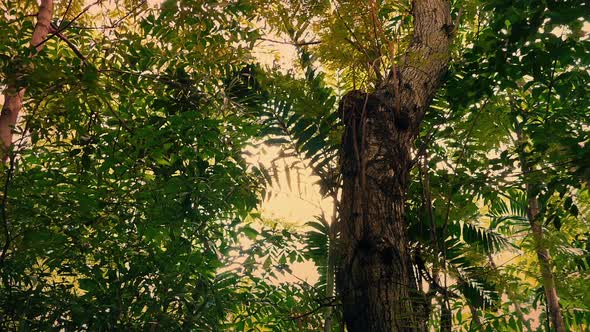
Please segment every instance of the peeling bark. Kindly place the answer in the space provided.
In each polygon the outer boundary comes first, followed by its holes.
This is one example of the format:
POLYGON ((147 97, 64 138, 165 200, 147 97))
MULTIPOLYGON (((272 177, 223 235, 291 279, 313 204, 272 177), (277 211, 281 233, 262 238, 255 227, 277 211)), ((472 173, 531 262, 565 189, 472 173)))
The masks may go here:
MULTIPOLYGON (((26 90, 24 87, 19 87, 14 84, 6 87, 4 94, 5 99, 0 116, 0 136, 1 144, 0 155, 4 161, 6 160, 8 152, 12 143, 13 129, 17 121, 20 112, 22 108, 23 100, 26 90)), ((53 13, 53 0, 41 0, 41 2, 37 16, 37 22, 32 37, 30 45, 38 53, 43 47, 43 43, 49 32, 50 28, 50 23, 53 13)))
POLYGON ((405 203, 411 165, 411 152, 422 119, 447 69, 451 39, 449 31, 451 27, 449 2, 442 0, 415 0, 413 4, 414 26, 413 40, 401 62, 399 70, 372 94, 353 90, 343 97, 339 108, 345 127, 342 142, 342 159, 343 190, 340 211, 341 222, 340 265, 337 275, 337 288, 342 301, 344 318, 348 331, 426 331, 429 312, 424 294, 419 294, 417 281, 412 268, 406 234, 405 203))

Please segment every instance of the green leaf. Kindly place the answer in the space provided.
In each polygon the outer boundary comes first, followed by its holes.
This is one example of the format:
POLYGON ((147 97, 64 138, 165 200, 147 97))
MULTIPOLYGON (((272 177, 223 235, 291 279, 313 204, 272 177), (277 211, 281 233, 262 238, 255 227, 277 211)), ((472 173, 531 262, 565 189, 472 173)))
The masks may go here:
POLYGON ((245 226, 241 228, 242 233, 246 235, 250 240, 254 240, 258 237, 259 233, 258 231, 254 229, 249 226, 245 226))

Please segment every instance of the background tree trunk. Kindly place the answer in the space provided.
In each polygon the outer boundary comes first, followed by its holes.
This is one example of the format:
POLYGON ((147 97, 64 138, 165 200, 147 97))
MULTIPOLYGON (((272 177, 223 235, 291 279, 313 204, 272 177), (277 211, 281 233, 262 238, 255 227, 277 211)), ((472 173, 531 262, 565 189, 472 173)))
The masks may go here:
POLYGON ((333 324, 333 308, 331 304, 334 296, 335 280, 335 258, 336 250, 335 246, 338 228, 338 195, 337 192, 332 195, 333 209, 329 229, 328 254, 327 260, 326 283, 326 301, 329 301, 330 305, 327 306, 325 312, 324 332, 331 332, 333 324))
POLYGON ((542 222, 540 219, 540 209, 538 200, 535 193, 539 192, 536 188, 535 184, 531 183, 529 178, 532 167, 529 161, 522 146, 526 138, 521 128, 519 123, 515 123, 518 147, 517 145, 520 161, 520 166, 525 179, 525 189, 527 200, 527 204, 526 208, 528 221, 531 226, 533 241, 540 267, 543 285, 550 316, 554 331, 559 332, 566 332, 566 327, 562 315, 561 308, 555 284, 555 279, 551 268, 552 266, 550 254, 545 245, 542 222))
POLYGON ((544 290, 554 331, 559 332, 565 332, 566 330, 564 321, 562 315, 555 283, 555 279, 551 269, 551 260, 549 252, 545 246, 542 225, 538 217, 539 213, 539 208, 537 199, 531 196, 532 186, 527 184, 527 198, 528 200, 527 213, 532 232, 535 249, 540 266, 544 290))
MULTIPOLYGON (((0 154, 2 160, 6 160, 8 150, 12 144, 13 128, 17 121, 19 113, 22 108, 23 99, 25 94, 25 88, 15 85, 9 85, 5 88, 4 95, 5 100, 0 115, 0 135, 1 145, 0 154)), ((48 34, 50 27, 50 23, 53 12, 53 0, 42 0, 40 6, 37 16, 37 22, 31 40, 31 48, 35 48, 38 53, 43 47, 43 43, 48 34)), ((19 78, 17 76, 13 82, 18 82, 19 78)))
POLYGON ((412 267, 406 233, 405 210, 405 200, 412 160, 411 151, 423 117, 448 65, 449 51, 453 28, 451 23, 449 2, 441 0, 415 0, 413 4, 414 27, 413 40, 394 75, 373 93, 352 91, 343 97, 339 108, 345 127, 342 143, 342 160, 343 189, 340 214, 341 218, 340 268, 337 275, 337 287, 342 300, 344 320, 349 331, 427 331, 428 312, 424 295, 419 293, 412 267))

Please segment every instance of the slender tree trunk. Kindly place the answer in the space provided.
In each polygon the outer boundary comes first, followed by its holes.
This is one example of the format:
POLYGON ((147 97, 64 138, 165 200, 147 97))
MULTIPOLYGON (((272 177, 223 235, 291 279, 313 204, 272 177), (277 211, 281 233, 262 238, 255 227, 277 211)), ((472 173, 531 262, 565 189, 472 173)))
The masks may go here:
MULTIPOLYGON (((555 283, 555 279, 551 269, 552 264, 550 255, 546 247, 543 232, 542 220, 540 220, 540 209, 538 200, 536 196, 537 189, 535 184, 529 182, 528 177, 533 168, 527 159, 524 150, 519 146, 519 153, 521 169, 526 182, 525 186, 527 201, 527 215, 531 228, 534 245, 540 267, 547 304, 553 327, 555 332, 564 332, 566 331, 555 283)), ((520 146, 524 141, 525 137, 519 124, 517 122, 516 127, 517 139, 520 146)))
MULTIPOLYGON (((334 263, 333 254, 329 248, 327 267, 326 284, 326 299, 329 300, 333 298, 334 294, 334 263)), ((333 307, 330 305, 328 305, 325 310, 324 332, 331 332, 333 324, 333 307)))
MULTIPOLYGON (((25 88, 19 86, 15 83, 7 86, 4 92, 4 104, 0 116, 0 138, 1 142, 0 151, 0 155, 3 160, 6 160, 8 150, 12 144, 13 129, 18 119, 19 113, 22 108, 23 99, 25 94, 25 88)), ((31 48, 35 48, 37 52, 41 50, 43 46, 43 42, 47 36, 50 28, 50 23, 53 11, 53 0, 41 0, 39 11, 37 15, 37 22, 32 37, 31 44, 31 48)), ((14 82, 18 82, 19 78, 15 77, 14 82)))
POLYGON ((340 110, 345 127, 343 134, 341 168, 343 179, 343 189, 340 210, 341 223, 340 264, 337 276, 337 289, 342 300, 344 319, 349 332, 371 331, 427 331, 428 312, 424 295, 419 293, 411 263, 406 232, 405 209, 406 194, 412 162, 411 151, 423 117, 448 65, 452 29, 448 0, 415 0, 413 4, 414 26, 413 40, 401 62, 398 70, 394 68, 392 77, 373 93, 353 91, 344 96, 340 104, 340 110))
POLYGON ((441 302, 441 327, 440 331, 443 332, 451 332, 452 330, 452 311, 448 305, 447 301, 448 300, 444 299, 441 302))
MULTIPOLYGON (((327 301, 331 301, 334 296, 335 282, 334 278, 335 278, 335 248, 338 226, 338 219, 337 215, 338 211, 338 199, 337 194, 332 195, 333 203, 333 208, 329 232, 329 241, 327 262, 326 281, 326 291, 325 293, 327 301)), ((333 307, 330 305, 326 307, 325 314, 324 332, 331 332, 333 324, 333 307)))
MULTIPOLYGON (((430 188, 430 179, 428 169, 428 152, 425 150, 423 154, 423 158, 420 172, 422 177, 423 197, 425 207, 428 215, 430 231, 430 239, 435 251, 438 256, 439 253, 444 255, 444 252, 439 248, 438 239, 432 204, 432 198, 430 188)), ((448 332, 452 331, 452 311, 449 306, 446 285, 442 285, 444 292, 443 296, 439 298, 439 301, 441 314, 440 318, 441 332, 448 332)), ((437 258, 433 262, 432 277, 434 285, 430 286, 440 285, 440 279, 439 275, 440 271, 440 265, 437 258)))
POLYGON ((552 264, 550 255, 544 244, 544 240, 542 224, 538 217, 539 213, 538 200, 532 196, 532 186, 527 185, 527 194, 528 204, 527 213, 531 226, 535 250, 539 261, 545 294, 553 327, 556 332, 565 332, 566 330, 564 321, 562 315, 561 308, 555 284, 555 280, 551 268, 552 264))

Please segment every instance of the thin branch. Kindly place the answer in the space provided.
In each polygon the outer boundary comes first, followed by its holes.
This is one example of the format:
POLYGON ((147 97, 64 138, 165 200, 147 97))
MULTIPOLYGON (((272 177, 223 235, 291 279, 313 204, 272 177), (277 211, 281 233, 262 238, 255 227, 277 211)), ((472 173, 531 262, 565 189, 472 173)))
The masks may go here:
POLYGON ((462 8, 459 8, 459 10, 458 14, 453 23, 452 28, 450 32, 450 35, 454 37, 456 34, 459 28, 460 24, 460 20, 462 16, 462 8))
POLYGON ((65 11, 64 12, 60 22, 63 22, 65 19, 68 13, 71 8, 71 7, 73 0, 69 0, 68 3, 68 4, 65 11))
POLYGON ((409 164, 408 169, 412 169, 417 163, 420 157, 425 153, 428 146, 431 142, 438 131, 440 126, 436 126, 432 128, 430 132, 427 136, 426 140, 423 141, 414 158, 409 164))
POLYGON ((356 41, 356 43, 352 40, 347 38, 343 38, 348 42, 351 43, 354 47, 362 53, 364 53, 367 58, 367 60, 371 61, 371 58, 367 52, 365 48, 363 48, 359 38, 356 35, 352 29, 347 23, 341 15, 338 7, 336 7, 335 10, 339 19, 340 19, 350 34, 356 41))
POLYGON ((139 8, 144 5, 147 1, 148 0, 143 0, 139 3, 123 16, 110 25, 106 25, 95 27, 78 26, 72 27, 72 29, 87 30, 101 30, 114 29, 118 27, 121 22, 127 18, 132 14, 139 8))
POLYGON ((37 48, 42 45, 53 37, 59 33, 64 31, 73 24, 73 23, 94 6, 102 2, 102 0, 98 0, 84 8, 83 10, 70 21, 62 27, 51 34, 43 40, 33 47, 37 48))
POLYGON ((337 299, 335 296, 332 300, 326 303, 322 303, 317 307, 309 311, 299 315, 294 316, 290 316, 292 320, 296 320, 312 315, 316 313, 325 307, 331 306, 335 306, 337 301, 337 299))
POLYGON ((134 7, 125 15, 120 18, 114 23, 112 23, 111 27, 114 28, 118 27, 118 26, 121 22, 127 18, 132 14, 139 8, 145 4, 146 4, 147 0, 143 0, 140 2, 134 7))
POLYGON ((71 41, 60 32, 59 31, 58 27, 53 23, 51 23, 50 27, 50 31, 56 35, 59 39, 65 42, 68 46, 76 55, 79 58, 83 61, 86 62, 86 58, 80 51, 71 41))
POLYGON ((279 44, 292 45, 296 47, 306 46, 311 45, 316 45, 322 43, 322 41, 315 40, 313 41, 306 41, 296 42, 276 40, 267 38, 261 38, 263 37, 257 39, 260 40, 279 44))
MULTIPOLYGON (((546 113, 548 114, 550 110, 551 100, 553 87, 555 82, 555 74, 557 63, 557 58, 553 60, 551 72, 550 77, 550 81, 548 87, 547 97, 546 104, 546 113)), ((563 44, 562 42, 560 45, 563 44)))
MULTIPOLYGON (((7 23, 7 25, 11 25, 12 24, 21 22, 21 17, 19 17, 12 20, 9 20, 7 23)), ((22 16, 22 18, 35 17, 36 17, 39 15, 36 13, 32 14, 26 14, 22 16)))
POLYGON ((0 254, 0 265, 3 265, 11 242, 7 211, 8 193, 9 188, 13 173, 15 165, 15 155, 9 156, 10 164, 6 177, 4 185, 2 201, 0 207, 0 213, 2 220, 5 239, 4 245, 0 254))
POLYGON ((108 101, 104 100, 105 104, 112 115, 119 121, 121 125, 127 132, 132 133, 133 133, 133 131, 127 124, 119 115, 113 108, 108 101))

